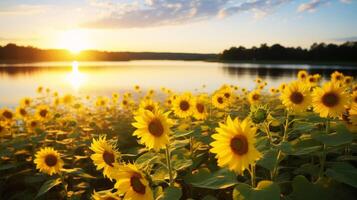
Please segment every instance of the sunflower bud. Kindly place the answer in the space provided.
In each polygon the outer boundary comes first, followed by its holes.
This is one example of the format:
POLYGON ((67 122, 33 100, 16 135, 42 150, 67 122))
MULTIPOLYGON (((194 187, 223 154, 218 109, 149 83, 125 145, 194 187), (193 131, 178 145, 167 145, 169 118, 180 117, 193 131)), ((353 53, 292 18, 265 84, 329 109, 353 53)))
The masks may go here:
POLYGON ((250 116, 251 114, 251 118, 254 123, 257 124, 261 123, 265 121, 268 115, 268 110, 266 108, 262 107, 258 107, 258 108, 252 110, 250 116))

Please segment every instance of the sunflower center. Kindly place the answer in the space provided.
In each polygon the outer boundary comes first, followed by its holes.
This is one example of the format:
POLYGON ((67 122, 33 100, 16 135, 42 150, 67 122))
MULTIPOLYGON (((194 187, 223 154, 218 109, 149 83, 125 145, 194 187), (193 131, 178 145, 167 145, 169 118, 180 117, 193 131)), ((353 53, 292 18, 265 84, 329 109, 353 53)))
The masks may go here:
POLYGON ((145 110, 153 111, 154 109, 154 107, 150 105, 147 105, 145 108, 145 110))
POLYGON ((121 103, 123 103, 123 105, 127 105, 127 101, 125 100, 121 103))
POLYGON ((181 101, 180 104, 180 109, 183 111, 187 111, 188 110, 190 106, 188 102, 186 101, 181 101))
POLYGON ((314 77, 310 77, 309 80, 309 82, 314 83, 316 81, 314 77))
POLYGON ((299 104, 303 102, 304 98, 303 94, 300 92, 293 92, 290 96, 290 100, 295 104, 299 104))
POLYGON ((261 95, 255 94, 252 96, 253 101, 254 100, 259 100, 260 96, 261 95))
POLYGON ((196 108, 199 113, 203 113, 204 111, 204 105, 199 103, 197 103, 196 106, 196 108))
POLYGON ((7 110, 3 112, 3 116, 8 119, 12 119, 13 118, 13 114, 9 111, 7 111, 7 110))
POLYGON ((0 134, 5 128, 4 127, 0 125, 0 134))
POLYGON ((156 119, 155 119, 150 122, 148 127, 149 131, 152 135, 156 137, 160 137, 164 132, 164 128, 160 120, 156 119))
POLYGON ((42 110, 41 109, 39 113, 41 117, 46 117, 48 112, 47 110, 43 109, 42 110))
POLYGON ((27 113, 25 109, 20 109, 20 114, 23 116, 25 116, 27 113))
POLYGON ((331 92, 324 94, 322 97, 322 102, 325 106, 329 107, 333 107, 337 105, 339 102, 339 97, 336 93, 331 92))
POLYGON ((45 157, 45 162, 47 166, 52 167, 56 165, 57 163, 57 157, 54 155, 50 155, 52 154, 48 155, 45 157))
POLYGON ((231 138, 230 146, 233 152, 239 155, 243 155, 247 153, 248 151, 248 142, 246 137, 242 135, 237 135, 239 136, 235 136, 232 140, 231 138))
POLYGON ((30 101, 26 99, 25 101, 25 105, 29 105, 30 103, 30 101))
POLYGON ((36 121, 32 121, 30 124, 31 127, 36 127, 37 126, 37 122, 36 121))
POLYGON ((227 98, 229 98, 231 96, 230 93, 226 93, 223 95, 227 98))
POLYGON ((113 153, 106 151, 104 151, 103 155, 103 159, 107 165, 111 166, 112 168, 113 166, 113 164, 115 160, 115 157, 113 153))
POLYGON ((342 76, 341 75, 337 75, 336 78, 336 80, 341 80, 342 78, 342 76))
POLYGON ((357 102, 357 96, 356 97, 355 96, 353 100, 356 104, 357 102))
POLYGON ((218 97, 217 100, 218 103, 223 104, 224 102, 222 97, 218 97))
POLYGON ((145 190, 146 190, 145 186, 140 180, 140 179, 142 176, 138 173, 134 173, 132 177, 130 178, 130 182, 131 186, 135 192, 139 193, 140 194, 145 194, 145 190))

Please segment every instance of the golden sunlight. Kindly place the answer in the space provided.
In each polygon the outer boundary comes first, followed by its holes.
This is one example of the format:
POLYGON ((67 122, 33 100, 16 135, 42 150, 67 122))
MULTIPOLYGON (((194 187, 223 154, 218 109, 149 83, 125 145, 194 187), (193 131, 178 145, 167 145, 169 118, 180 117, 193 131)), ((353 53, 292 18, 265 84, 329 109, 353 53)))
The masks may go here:
POLYGON ((72 72, 67 75, 67 80, 71 85, 74 90, 78 90, 85 82, 86 81, 86 77, 85 74, 81 73, 79 70, 79 66, 77 61, 73 61, 72 64, 72 72))
POLYGON ((60 35, 58 47, 67 49, 72 52, 70 53, 77 54, 81 52, 81 51, 90 47, 90 43, 88 37, 88 33, 87 33, 83 30, 69 30, 64 32, 60 35))

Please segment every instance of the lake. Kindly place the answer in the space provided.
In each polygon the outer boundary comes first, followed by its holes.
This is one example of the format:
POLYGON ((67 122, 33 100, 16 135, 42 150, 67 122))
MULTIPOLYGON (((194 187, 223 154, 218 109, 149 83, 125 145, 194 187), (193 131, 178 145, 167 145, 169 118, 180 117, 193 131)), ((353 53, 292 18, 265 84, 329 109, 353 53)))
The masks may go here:
POLYGON ((70 93, 78 95, 110 95, 114 92, 121 92, 132 89, 134 85, 140 85, 143 90, 150 89, 158 89, 163 86, 178 91, 193 90, 198 89, 209 92, 214 90, 224 83, 237 85, 241 87, 245 87, 250 89, 254 87, 254 79, 259 76, 268 82, 268 88, 272 86, 277 86, 282 82, 286 82, 295 78, 296 74, 299 69, 305 69, 313 73, 321 73, 326 79, 333 71, 338 70, 348 75, 357 76, 357 67, 335 66, 319 66, 287 64, 242 64, 195 61, 153 61, 143 60, 141 61, 107 62, 50 62, 19 64, 0 64, 0 105, 13 107, 19 100, 25 96, 32 97, 36 95, 36 87, 41 86, 62 93, 70 93), (207 85, 203 90, 202 85, 207 85))

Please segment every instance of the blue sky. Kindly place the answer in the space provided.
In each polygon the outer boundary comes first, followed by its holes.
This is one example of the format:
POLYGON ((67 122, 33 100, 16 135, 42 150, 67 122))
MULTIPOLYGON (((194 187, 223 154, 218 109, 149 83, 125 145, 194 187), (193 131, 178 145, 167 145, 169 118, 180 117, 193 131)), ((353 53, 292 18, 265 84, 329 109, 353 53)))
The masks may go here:
POLYGON ((258 46, 262 43, 274 44, 278 43, 288 46, 297 46, 308 47, 314 42, 332 42, 337 43, 349 40, 357 40, 357 2, 353 0, 196 0, 139 0, 133 1, 123 0, 0 0, 0 44, 2 45, 12 42, 24 45, 30 45, 42 48, 94 49, 124 51, 154 51, 177 52, 194 52, 217 53, 228 47, 242 45, 247 47, 258 46))

